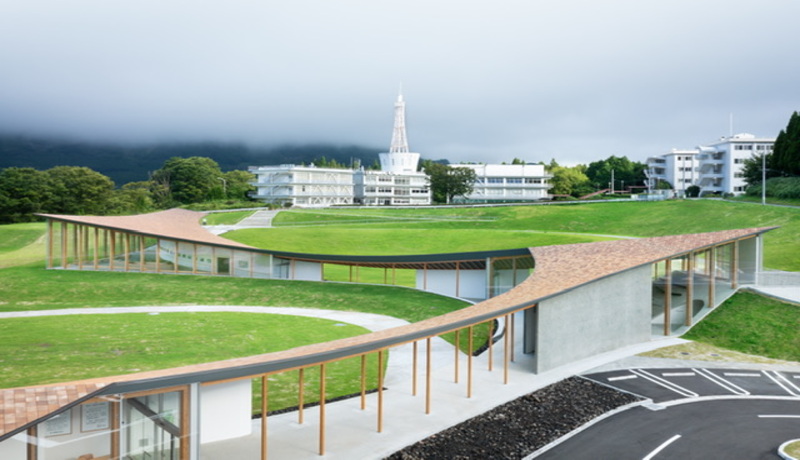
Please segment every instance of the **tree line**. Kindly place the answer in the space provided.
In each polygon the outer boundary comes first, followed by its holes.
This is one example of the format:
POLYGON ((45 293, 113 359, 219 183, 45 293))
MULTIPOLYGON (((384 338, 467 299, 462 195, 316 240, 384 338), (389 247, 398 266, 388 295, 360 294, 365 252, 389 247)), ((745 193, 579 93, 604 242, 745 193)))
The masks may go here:
POLYGON ((131 182, 117 188, 109 177, 87 167, 79 166, 58 166, 42 171, 31 167, 10 167, 0 170, 0 223, 25 222, 35 220, 34 213, 68 214, 73 215, 117 215, 142 213, 184 205, 217 200, 227 200, 232 202, 249 201, 248 193, 254 188, 249 184, 255 179, 253 174, 240 170, 222 172, 217 162, 207 157, 174 157, 163 163, 162 167, 152 172, 148 180, 131 182))
POLYGON ((800 116, 796 110, 790 117, 786 129, 781 130, 776 139, 771 153, 753 154, 743 165, 743 176, 748 185, 746 193, 752 196, 761 196, 764 178, 766 176, 766 196, 787 199, 800 199, 800 116))

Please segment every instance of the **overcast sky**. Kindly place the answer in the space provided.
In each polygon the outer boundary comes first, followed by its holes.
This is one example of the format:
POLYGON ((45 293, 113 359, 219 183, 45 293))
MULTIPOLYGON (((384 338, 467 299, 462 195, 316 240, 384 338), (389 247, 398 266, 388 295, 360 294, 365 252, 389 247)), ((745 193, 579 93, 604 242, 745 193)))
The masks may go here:
POLYGON ((408 137, 411 148, 426 158, 491 162, 509 161, 516 157, 532 162, 554 158, 562 164, 586 163, 612 155, 624 155, 640 161, 675 147, 691 148, 729 134, 731 113, 734 131, 774 138, 800 104, 800 1, 796 0, 485 0, 403 0, 8 0, 0 2, 0 132, 42 134, 92 140, 138 142, 187 140, 237 142, 260 145, 325 141, 388 148, 392 133, 393 105, 401 83, 407 106, 408 137))

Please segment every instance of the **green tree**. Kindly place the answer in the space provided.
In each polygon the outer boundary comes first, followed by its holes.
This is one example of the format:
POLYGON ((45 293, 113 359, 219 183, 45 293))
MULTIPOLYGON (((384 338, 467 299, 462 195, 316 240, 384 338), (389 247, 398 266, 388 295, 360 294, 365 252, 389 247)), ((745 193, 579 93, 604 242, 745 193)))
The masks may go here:
POLYGON ((238 200, 250 200, 248 193, 255 190, 255 188, 252 184, 256 179, 255 175, 247 171, 241 170, 235 170, 224 173, 225 185, 225 194, 226 198, 238 200))
POLYGON ((554 195, 569 195, 577 197, 590 193, 594 190, 587 176, 581 170, 582 168, 578 166, 572 167, 566 167, 558 165, 554 159, 546 170, 553 176, 549 181, 551 186, 550 193, 554 195))
POLYGON ((68 214, 78 214, 101 215, 107 213, 112 206, 112 196, 114 188, 114 183, 109 177, 85 167, 69 166, 57 166, 46 171, 46 182, 50 197, 46 206, 49 212, 68 214))
POLYGON ((437 162, 427 161, 424 168, 424 172, 429 176, 429 183, 433 198, 433 202, 450 204, 454 198, 460 196, 465 196, 472 193, 476 178, 476 174, 474 170, 466 167, 455 167, 437 162))
POLYGON ((789 176, 800 176, 800 116, 796 110, 791 116, 789 121, 785 130, 781 130, 775 141, 772 154, 772 160, 768 167, 775 170, 778 175, 789 176))
POLYGON ((125 184, 114 193, 112 209, 115 214, 139 214, 149 212, 157 209, 152 193, 152 183, 149 181, 139 181, 125 184))
POLYGON ((157 198, 156 202, 161 205, 167 204, 162 201, 172 201, 182 204, 196 203, 205 201, 212 197, 214 192, 220 190, 222 183, 223 175, 217 162, 209 158, 203 157, 191 157, 187 158, 173 157, 165 162, 162 168, 154 172, 151 177, 156 189, 154 193, 157 198), (165 189, 169 191, 169 197, 164 197, 160 195, 165 189))
POLYGON ((646 165, 642 163, 629 160, 626 156, 618 157, 612 155, 609 158, 590 163, 586 169, 586 175, 594 186, 599 189, 609 188, 613 169, 614 183, 613 189, 617 190, 623 189, 623 184, 629 186, 640 185, 644 185, 646 178, 645 173, 646 165))
POLYGON ((514 165, 522 165, 526 164, 525 161, 515 157, 512 161, 511 164, 514 165))
POLYGON ((48 190, 46 174, 33 168, 25 168, 11 167, 0 170, 0 223, 9 223, 30 221, 34 219, 33 213, 46 211, 45 205, 49 200, 50 194, 48 190))

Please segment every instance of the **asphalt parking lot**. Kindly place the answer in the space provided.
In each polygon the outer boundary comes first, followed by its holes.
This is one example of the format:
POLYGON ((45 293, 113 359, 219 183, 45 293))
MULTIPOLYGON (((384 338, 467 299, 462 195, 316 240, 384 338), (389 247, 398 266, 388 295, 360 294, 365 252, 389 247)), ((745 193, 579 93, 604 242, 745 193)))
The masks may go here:
POLYGON ((628 369, 589 374, 584 377, 602 384, 638 395, 650 401, 599 420, 537 455, 536 459, 634 459, 639 460, 690 459, 779 459, 776 448, 786 440, 800 438, 800 372, 761 370, 687 368, 672 369, 628 369))

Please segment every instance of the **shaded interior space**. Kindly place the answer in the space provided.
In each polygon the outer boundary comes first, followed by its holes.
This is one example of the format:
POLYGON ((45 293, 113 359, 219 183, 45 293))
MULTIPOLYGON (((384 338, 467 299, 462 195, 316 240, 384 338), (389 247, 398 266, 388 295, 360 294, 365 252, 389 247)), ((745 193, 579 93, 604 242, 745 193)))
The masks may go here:
POLYGON ((651 304, 652 332, 654 336, 680 335, 737 291, 740 286, 755 284, 757 276, 753 260, 757 242, 755 238, 749 238, 711 247, 702 251, 692 252, 657 262, 652 265, 652 300, 651 304))

